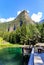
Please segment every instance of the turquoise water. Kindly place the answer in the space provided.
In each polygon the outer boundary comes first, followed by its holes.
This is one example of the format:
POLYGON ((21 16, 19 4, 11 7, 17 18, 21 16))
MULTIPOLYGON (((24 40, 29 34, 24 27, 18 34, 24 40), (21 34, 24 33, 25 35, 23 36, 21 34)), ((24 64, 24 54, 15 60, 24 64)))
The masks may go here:
POLYGON ((22 49, 20 48, 14 48, 10 47, 12 48, 5 48, 1 50, 0 51, 0 65, 22 65, 22 56, 23 58, 22 53, 22 49))
POLYGON ((1 50, 0 51, 0 65, 27 65, 28 64, 29 56, 27 55, 23 56, 22 53, 22 48, 16 48, 12 47, 10 48, 5 48, 1 50))

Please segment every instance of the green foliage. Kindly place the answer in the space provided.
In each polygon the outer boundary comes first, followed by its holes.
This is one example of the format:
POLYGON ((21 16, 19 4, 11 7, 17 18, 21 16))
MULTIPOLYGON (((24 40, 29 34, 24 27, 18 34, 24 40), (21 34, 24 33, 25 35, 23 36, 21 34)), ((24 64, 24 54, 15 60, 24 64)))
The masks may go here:
POLYGON ((22 44, 24 44, 26 40, 26 32, 27 34, 26 28, 26 24, 23 24, 21 28, 21 39, 20 39, 22 44))
POLYGON ((26 25, 24 22, 22 26, 17 28, 15 31, 9 32, 4 32, 3 37, 3 39, 11 43, 15 43, 13 44, 17 43, 20 44, 18 43, 23 44, 28 44, 28 39, 30 42, 30 39, 36 43, 37 40, 38 42, 38 38, 39 32, 35 25, 30 24, 26 25))
POLYGON ((42 24, 41 33, 41 41, 44 42, 44 23, 42 24))
POLYGON ((29 24, 23 23, 21 27, 19 25, 18 29, 17 27, 15 31, 10 32, 6 32, 0 31, 0 36, 4 38, 3 39, 11 43, 16 44, 16 43, 21 44, 32 44, 33 45, 37 42, 44 42, 44 23, 42 24, 35 24, 37 25, 33 24, 29 24), (31 41, 31 42, 30 43, 30 41, 31 41))
POLYGON ((36 25, 29 24, 28 26, 27 24, 27 36, 30 41, 30 38, 32 42, 33 41, 36 43, 38 40, 40 34, 37 28, 36 29, 36 25))
POLYGON ((38 29, 40 33, 40 42, 44 42, 44 22, 42 23, 36 25, 36 26, 38 29))
POLYGON ((9 34, 11 33, 7 32, 4 32, 3 37, 4 40, 9 41, 9 34))
POLYGON ((20 28, 17 28, 16 31, 8 32, 4 32, 3 37, 3 39, 11 43, 20 43, 20 34, 21 34, 20 30, 21 32, 20 28))

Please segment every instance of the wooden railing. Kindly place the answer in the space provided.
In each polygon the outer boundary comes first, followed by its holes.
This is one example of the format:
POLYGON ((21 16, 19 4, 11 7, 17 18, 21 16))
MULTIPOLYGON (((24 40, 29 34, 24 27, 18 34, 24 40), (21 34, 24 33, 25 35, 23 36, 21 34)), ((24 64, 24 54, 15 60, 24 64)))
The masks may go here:
POLYGON ((28 65, 34 65, 34 48, 32 48, 32 50, 28 63, 28 65))

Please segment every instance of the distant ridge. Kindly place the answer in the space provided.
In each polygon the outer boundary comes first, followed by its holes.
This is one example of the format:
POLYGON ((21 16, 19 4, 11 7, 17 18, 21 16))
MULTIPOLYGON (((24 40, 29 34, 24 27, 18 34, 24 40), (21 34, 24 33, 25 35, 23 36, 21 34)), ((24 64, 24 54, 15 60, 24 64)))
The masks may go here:
POLYGON ((44 22, 44 19, 40 21, 41 23, 44 22))

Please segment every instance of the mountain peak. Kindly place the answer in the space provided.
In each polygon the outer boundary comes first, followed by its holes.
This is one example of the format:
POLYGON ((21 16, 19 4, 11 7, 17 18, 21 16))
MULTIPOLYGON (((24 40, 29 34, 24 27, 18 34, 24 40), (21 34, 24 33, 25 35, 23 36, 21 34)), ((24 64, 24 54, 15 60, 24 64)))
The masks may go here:
POLYGON ((24 10, 17 16, 16 20, 20 20, 18 21, 22 20, 22 21, 27 23, 30 24, 28 23, 34 24, 34 23, 26 10, 24 10))
POLYGON ((29 13, 25 10, 22 10, 20 14, 18 15, 22 14, 26 14, 24 13, 28 14, 29 13))
POLYGON ((24 10, 20 13, 29 13, 25 10, 24 10))

